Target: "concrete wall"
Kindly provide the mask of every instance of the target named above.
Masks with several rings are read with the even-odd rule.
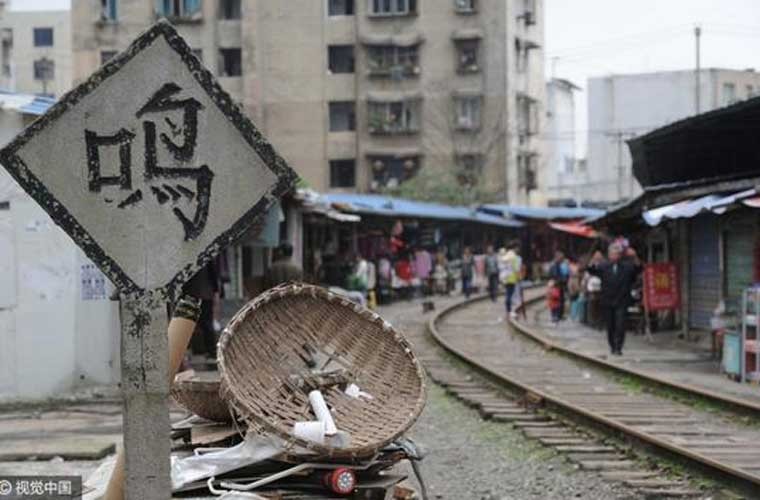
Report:
[[[503,50],[506,57],[506,81],[508,105],[510,119],[507,163],[509,203],[542,206],[547,204],[547,157],[545,153],[545,142],[542,137],[546,129],[546,93],[544,69],[544,30],[545,4],[544,0],[534,0],[536,23],[527,25],[522,17],[524,2],[506,1],[506,45]],[[518,128],[516,105],[518,92],[527,95],[536,100],[536,114],[538,121],[536,133],[521,138]],[[527,192],[519,187],[518,182],[517,155],[521,152],[537,155],[534,165],[536,170],[537,189]],[[529,51],[529,59],[526,71],[518,73],[517,69],[515,41],[517,37],[524,43],[534,43],[537,47]]]
[[[12,33],[12,49],[9,60],[0,61],[0,65],[9,65],[10,75],[0,68],[0,86],[11,91],[36,94],[46,92],[57,97],[71,88],[73,75],[72,60],[71,16],[69,11],[22,11],[13,10],[3,12],[0,16],[0,31]],[[44,58],[54,61],[54,78],[47,82],[47,89],[42,81],[34,79],[34,61]],[[53,45],[48,47],[34,47],[33,28],[53,28]]]
[[[579,89],[563,80],[550,80],[546,85],[547,118],[545,134],[547,157],[546,173],[547,177],[546,193],[550,200],[568,200],[583,201],[578,188],[588,181],[588,169],[580,167],[586,163],[579,163],[576,156],[575,137],[575,109],[574,92]]]
[[[43,210],[26,194],[4,170],[0,169],[0,202],[9,202],[8,208],[0,210],[0,266],[3,278],[0,288],[0,399],[39,398],[54,396],[85,386],[115,384],[119,379],[118,349],[119,339],[118,309],[115,303],[103,298],[83,300],[81,277],[83,266],[93,266],[64,232],[56,226]],[[6,144],[29,120],[14,112],[0,112],[0,144]],[[112,288],[106,281],[106,295],[110,295]]]
[[[613,201],[638,195],[640,187],[631,174],[631,158],[625,140],[695,114],[695,73],[691,71],[674,71],[670,72],[612,76],[588,79],[588,164],[590,180],[584,191],[583,196],[593,200]],[[740,71],[713,69],[705,69],[700,73],[701,113],[724,106],[722,94],[724,83],[735,83],[737,100],[747,98],[747,84],[756,91],[760,85],[760,74],[750,71]],[[619,142],[621,162],[617,159]]]

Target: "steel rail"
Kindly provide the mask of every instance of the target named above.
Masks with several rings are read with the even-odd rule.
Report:
[[[744,487],[757,491],[760,486],[760,477],[688,449],[667,441],[649,433],[643,432],[621,422],[573,403],[515,379],[486,366],[470,355],[459,349],[443,338],[437,326],[438,322],[458,309],[464,308],[477,301],[484,300],[487,296],[479,296],[445,308],[430,318],[427,325],[428,331],[436,343],[449,353],[486,377],[521,393],[532,395],[534,399],[539,398],[545,407],[571,417],[580,417],[585,421],[600,426],[608,431],[612,431],[646,444],[658,451],[665,452],[669,455],[681,458],[703,469],[716,473],[727,479],[740,480]],[[553,349],[555,343],[532,339]],[[510,320],[509,325],[519,331],[517,322]]]
[[[545,337],[535,329],[510,318],[510,325],[514,330],[547,349],[596,365],[604,369],[617,372],[621,374],[631,376],[662,388],[672,390],[689,397],[697,396],[705,400],[730,408],[736,413],[760,419],[760,404],[734,397],[725,395],[697,386],[660,378],[655,375],[644,370],[628,367],[602,359],[562,345]],[[526,300],[527,305],[540,301],[543,297],[534,297]]]

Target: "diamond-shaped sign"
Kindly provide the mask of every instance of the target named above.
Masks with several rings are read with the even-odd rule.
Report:
[[[159,22],[138,38],[125,52],[119,55],[65,97],[0,152],[0,160],[9,172],[122,291],[173,291],[263,214],[270,204],[290,188],[296,176],[193,54],[185,42],[167,22]]]

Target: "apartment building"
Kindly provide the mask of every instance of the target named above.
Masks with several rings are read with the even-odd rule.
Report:
[[[478,178],[504,199],[516,203],[539,203],[544,157],[539,133],[543,124],[543,0],[291,0],[287,2],[258,0],[72,0],[74,66],[76,79],[82,80],[160,16],[171,20],[211,71],[310,186],[321,191],[379,191],[410,179],[422,169],[458,169],[464,184]]]
[[[23,11],[23,2],[16,1],[8,7],[0,8],[0,88],[9,91],[58,97],[71,88],[72,82],[70,16],[70,11]]]
[[[660,127],[696,114],[729,105],[741,100],[760,95],[760,74],[752,70],[739,70],[708,68],[700,71],[698,81],[696,72],[691,70],[673,71],[637,74],[624,74],[588,79],[588,181],[579,188],[584,199],[598,201],[615,201],[636,196],[641,190],[631,171],[631,159],[626,141]],[[697,108],[697,88],[699,88],[699,108]]]
[[[585,159],[579,159],[576,149],[575,122],[576,118],[575,93],[582,89],[567,79],[553,78],[546,83],[546,120],[545,134],[547,162],[546,173],[546,193],[548,205],[569,205],[578,204],[584,201],[582,190],[583,186],[588,182],[588,172]]]

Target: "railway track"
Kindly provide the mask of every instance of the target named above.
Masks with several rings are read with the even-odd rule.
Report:
[[[501,307],[483,299],[454,305],[436,313],[429,321],[428,328],[433,342],[465,364],[458,367],[442,356],[440,350],[420,349],[420,356],[431,378],[465,403],[478,409],[483,417],[511,423],[527,435],[555,448],[583,468],[597,471],[607,479],[619,481],[651,498],[682,497],[698,498],[703,494],[681,479],[665,474],[632,450],[643,451],[696,467],[748,493],[750,498],[760,498],[760,427],[743,424],[736,420],[734,410],[746,415],[753,408],[737,408],[735,400],[727,403],[727,414],[720,414],[646,391],[647,377],[639,377],[637,385],[619,378],[606,367],[549,345],[522,324],[505,324]],[[689,393],[689,387],[679,383],[677,389],[682,396]],[[694,396],[705,400],[710,394],[698,389]],[[660,387],[662,381],[651,381]]]

